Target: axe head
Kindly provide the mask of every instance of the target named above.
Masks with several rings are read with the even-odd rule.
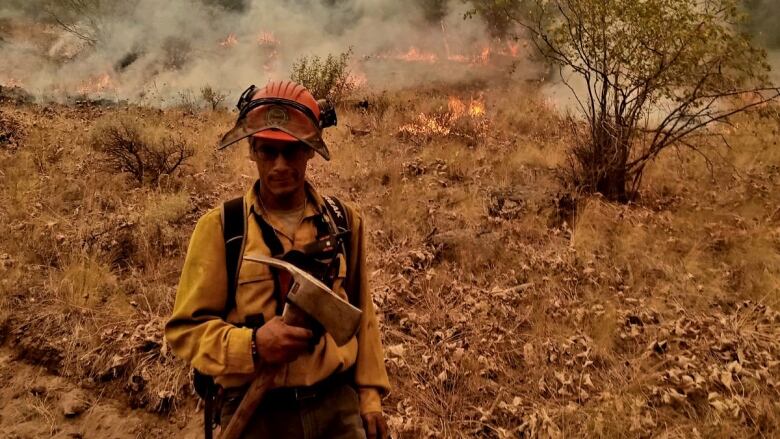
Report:
[[[260,255],[244,256],[244,260],[261,263],[285,270],[291,275],[293,281],[287,296],[287,301],[293,304],[314,320],[321,324],[339,346],[346,344],[357,333],[362,311],[341,298],[320,281],[299,268],[285,261]],[[286,314],[290,307],[285,307]]]

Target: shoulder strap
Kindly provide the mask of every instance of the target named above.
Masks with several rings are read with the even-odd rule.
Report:
[[[272,257],[279,258],[284,254],[284,248],[282,243],[271,225],[261,216],[254,211],[254,218],[256,219],[257,223],[261,230],[261,234],[264,242],[269,249]]]
[[[350,230],[350,220],[346,209],[343,204],[338,198],[331,196],[323,196],[323,198],[327,213],[331,220],[337,228],[338,233]]]
[[[225,245],[225,259],[227,272],[228,288],[225,310],[226,315],[235,305],[235,297],[237,285],[237,274],[240,266],[245,234],[246,234],[243,197],[238,197],[223,203],[221,214],[224,241]],[[213,430],[215,422],[215,399],[217,390],[213,377],[201,373],[195,368],[193,376],[193,385],[197,393],[204,401],[204,438],[209,439],[213,438]]]
[[[261,230],[261,234],[264,242],[269,249],[272,257],[281,258],[284,252],[284,247],[273,228],[269,223],[256,212],[252,212],[256,221]],[[274,279],[274,293],[277,300],[277,304],[276,315],[282,315],[284,304],[280,299],[281,295],[281,283],[278,269],[273,267],[269,267]]]
[[[351,235],[352,219],[344,205],[338,198],[326,195],[322,197],[324,201],[325,209],[330,221],[336,228],[336,233],[342,233],[347,232],[341,244],[341,251],[344,256],[347,271],[344,279],[348,279],[350,275],[349,268],[349,254],[347,249],[351,248]],[[353,296],[347,291],[349,302],[357,306],[358,298]]]
[[[237,285],[237,276],[239,271],[246,229],[243,197],[238,197],[230,200],[223,203],[222,210],[223,235],[225,244],[225,251],[228,285],[228,293],[225,310],[225,314],[235,307],[235,297]]]

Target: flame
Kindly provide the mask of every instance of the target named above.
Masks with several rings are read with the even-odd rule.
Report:
[[[273,72],[278,60],[279,51],[274,48],[268,56],[266,60],[263,64],[263,70],[269,74]]]
[[[487,64],[490,58],[491,53],[491,49],[490,46],[485,46],[480,53],[476,58],[474,63]]]
[[[108,90],[112,90],[116,88],[114,81],[109,72],[107,72],[91,78],[85,81],[79,86],[78,91],[81,94],[100,93]]]
[[[479,100],[472,100],[469,106],[468,113],[472,118],[478,118],[482,117],[486,115],[486,109],[483,101]]]
[[[471,98],[468,103],[455,96],[448,97],[447,111],[429,114],[419,113],[412,122],[402,125],[397,132],[412,137],[423,137],[456,135],[463,136],[482,136],[487,133],[489,126],[489,121],[486,115],[486,108],[484,99],[481,95],[476,98]]]
[[[401,54],[379,55],[379,58],[383,58],[396,59],[411,62],[419,62],[434,63],[438,61],[438,56],[432,52],[428,52],[422,51],[416,47],[412,46],[407,52]]]
[[[485,65],[489,63],[491,56],[494,52],[494,49],[490,46],[486,46],[480,50],[478,54],[473,54],[469,56],[461,54],[451,54],[447,56],[447,60],[460,63],[474,65]],[[517,46],[512,49],[508,47],[506,51],[502,50],[495,51],[500,54],[517,53]],[[510,55],[508,56],[516,57],[516,55]]]
[[[445,31],[443,39],[444,54],[440,56],[436,53],[422,50],[412,45],[405,53],[385,53],[376,55],[376,58],[383,59],[392,59],[401,60],[409,62],[423,62],[432,64],[444,60],[459,63],[473,65],[486,65],[490,63],[495,55],[517,58],[525,44],[517,41],[504,41],[497,39],[487,43],[483,46],[472,47],[472,49],[461,53],[453,53]]]
[[[448,38],[448,31],[443,20],[441,24],[443,44],[445,49],[446,59],[453,62],[473,64],[480,63],[486,63],[489,56],[489,47],[483,50],[481,54],[477,56],[468,57],[462,54],[452,54]]]
[[[452,114],[454,118],[458,118],[465,114],[467,110],[466,106],[464,102],[458,98],[454,96],[449,96],[448,107],[450,114]]]
[[[447,59],[450,61],[462,63],[468,63],[469,59],[465,56],[460,54],[456,54],[454,55],[448,55]]]
[[[486,116],[486,109],[484,99],[480,97],[476,99],[472,98],[467,106],[461,99],[450,95],[448,103],[448,108],[452,119],[455,120],[462,118],[467,115],[472,118],[480,118]]]
[[[437,55],[433,54],[434,53],[420,51],[420,50],[413,46],[409,50],[406,54],[400,56],[400,58],[409,61],[418,61],[432,63],[436,62],[438,59]]]
[[[279,40],[277,40],[273,32],[269,31],[262,31],[257,35],[256,40],[257,44],[261,46],[275,46],[279,44]]]
[[[366,74],[359,70],[353,69],[349,76],[346,80],[355,88],[359,88],[365,86],[367,82]]]
[[[448,61],[456,62],[466,64],[477,65],[481,65],[488,64],[492,51],[491,47],[486,47],[481,50],[479,54],[475,55],[468,56],[461,54],[451,54],[446,57]]]
[[[434,116],[430,116],[420,112],[412,123],[406,124],[399,127],[399,133],[405,134],[413,137],[437,135],[442,136],[446,136],[450,134],[451,130],[447,125],[446,121],[439,120]]]
[[[236,33],[229,33],[226,38],[219,43],[220,46],[224,48],[231,48],[238,44],[238,40],[235,34]]]

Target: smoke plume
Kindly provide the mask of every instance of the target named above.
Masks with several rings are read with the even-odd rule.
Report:
[[[745,5],[749,18],[748,29],[754,37],[755,41],[767,49],[768,53],[768,58],[773,71],[772,76],[775,82],[780,82],[780,28],[777,24],[780,19],[780,1],[776,0],[746,0]]]
[[[389,88],[419,80],[454,80],[482,73],[484,68],[471,61],[479,56],[485,45],[496,43],[480,19],[463,20],[466,4],[460,1],[378,0],[315,0],[279,1],[135,0],[124,2],[97,0],[70,0],[53,7],[46,2],[35,8],[34,2],[9,0],[8,4],[0,7],[0,57],[13,62],[0,66],[0,85],[20,85],[37,96],[55,96],[74,93],[95,94],[117,99],[144,100],[163,105],[187,90],[197,90],[208,85],[234,96],[250,83],[259,83],[288,76],[291,65],[299,56],[337,54],[353,48],[353,70],[375,88]],[[431,66],[433,59],[458,59],[461,63]],[[396,62],[404,58],[419,58],[418,62]]]

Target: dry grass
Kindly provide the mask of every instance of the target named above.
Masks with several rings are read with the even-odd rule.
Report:
[[[780,317],[777,313],[780,278],[780,155],[777,149],[778,118],[751,115],[726,137],[733,149],[723,149],[711,172],[698,156],[666,156],[650,170],[640,204],[620,207],[595,198],[580,201],[576,213],[556,211],[562,191],[555,167],[565,162],[567,141],[560,116],[533,89],[486,89],[476,86],[405,91],[368,96],[369,108],[343,103],[339,127],[327,134],[334,158],[327,166],[317,159],[311,177],[323,191],[357,203],[368,220],[374,293],[381,315],[388,367],[394,388],[385,405],[396,437],[693,437],[774,436],[780,432],[778,398]],[[162,323],[169,313],[187,240],[196,219],[206,210],[243,191],[254,173],[243,148],[215,155],[211,147],[233,116],[222,112],[161,111],[137,108],[5,106],[1,110],[25,127],[25,140],[16,149],[0,152],[0,254],[10,255],[0,261],[0,312],[13,344],[28,360],[46,363],[63,375],[91,381],[95,387],[151,410],[169,411],[190,400],[186,366],[171,356],[161,338]],[[153,121],[165,135],[175,135],[198,147],[185,172],[156,187],[137,187],[121,176],[100,171],[87,143],[90,128],[98,118],[123,116]],[[466,102],[479,95],[487,112],[476,121],[459,121],[449,135],[410,135],[401,129],[422,115],[446,115],[451,94]],[[45,130],[33,123],[45,117],[53,121]]]
[[[102,386],[105,381],[117,381],[110,394],[129,393],[131,402],[165,412],[177,403],[176,393],[188,381],[186,368],[172,357],[163,346],[161,330],[165,315],[169,314],[178,272],[190,228],[199,213],[222,198],[242,192],[229,171],[238,154],[227,154],[215,162],[212,147],[219,133],[210,128],[227,116],[221,113],[205,113],[190,117],[173,110],[164,113],[140,108],[102,108],[36,107],[9,107],[8,111],[30,131],[25,144],[2,156],[2,237],[0,252],[9,255],[3,266],[2,316],[12,331],[11,339],[25,358],[40,362],[65,376],[88,379]],[[104,117],[129,118],[152,121],[156,135],[181,136],[186,143],[202,145],[184,171],[160,180],[154,187],[136,187],[125,176],[103,166],[101,159],[87,147],[93,123]],[[52,121],[44,129],[35,122],[48,117]]]
[[[56,426],[57,416],[54,411],[55,409],[48,397],[40,395],[30,395],[26,397],[27,401],[27,407],[30,413],[39,419],[36,421],[48,427],[50,437],[54,435],[57,431]]]

